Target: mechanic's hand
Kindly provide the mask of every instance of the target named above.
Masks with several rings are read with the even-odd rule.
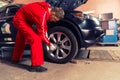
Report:
[[[51,43],[50,46],[49,46],[51,51],[53,51],[57,48],[56,47],[55,45]]]

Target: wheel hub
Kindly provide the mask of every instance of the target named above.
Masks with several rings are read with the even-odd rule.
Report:
[[[58,47],[62,46],[62,43],[61,42],[57,42],[56,44]]]
[[[52,53],[51,51],[51,56],[58,59],[63,59],[67,57],[70,53],[71,49],[71,41],[70,40],[64,33],[60,32],[54,32],[56,33],[52,33],[49,38],[50,38],[50,39],[56,47],[56,51],[55,49]]]

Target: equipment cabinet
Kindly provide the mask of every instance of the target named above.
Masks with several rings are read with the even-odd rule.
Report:
[[[118,40],[118,34],[117,27],[118,29],[117,20],[116,19],[112,19],[110,20],[102,20],[101,23],[103,29],[105,29],[105,34],[102,38],[102,40],[101,40],[103,44],[113,44],[111,43],[115,44],[116,44],[116,43]]]

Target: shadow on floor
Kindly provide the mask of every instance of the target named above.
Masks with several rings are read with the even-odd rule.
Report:
[[[29,57],[25,57],[22,59],[23,60],[18,63],[13,63],[10,58],[0,58],[0,63],[5,64],[10,66],[17,67],[23,69],[29,69],[30,65],[31,67],[30,62],[30,58]]]

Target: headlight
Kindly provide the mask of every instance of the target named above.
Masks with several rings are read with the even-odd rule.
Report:
[[[74,13],[73,15],[78,18],[82,20],[84,20],[84,14],[82,13]]]

